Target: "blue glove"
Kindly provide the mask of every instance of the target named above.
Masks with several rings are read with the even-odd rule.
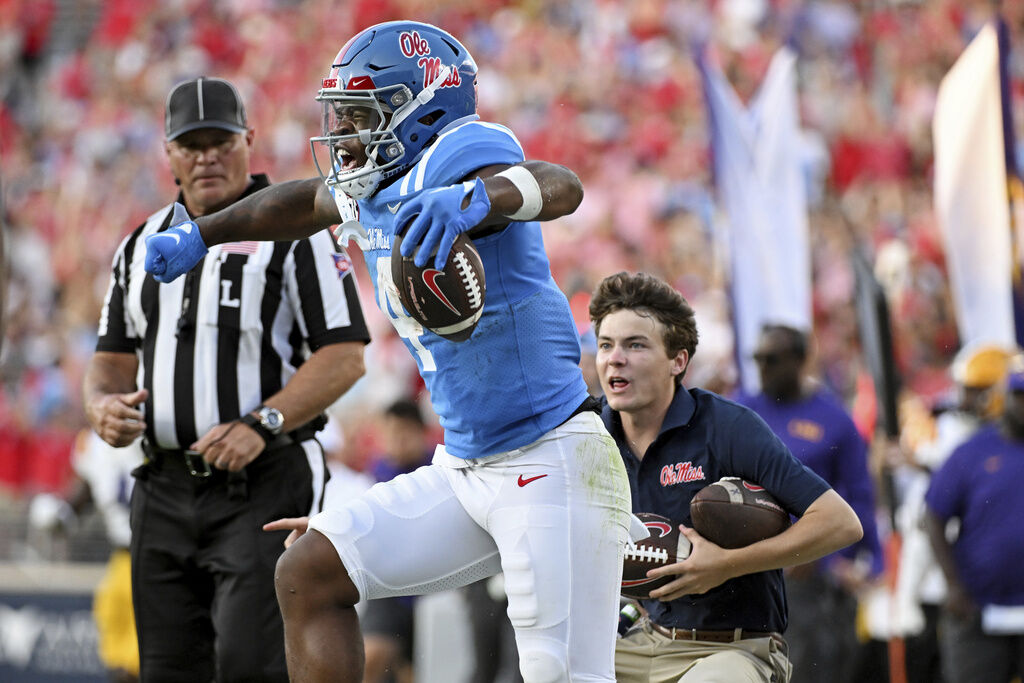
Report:
[[[151,273],[158,282],[168,283],[192,269],[206,254],[208,249],[203,241],[196,223],[190,220],[184,206],[176,202],[174,206],[170,228],[146,238],[145,270]]]
[[[438,270],[442,270],[452,246],[457,236],[479,224],[489,213],[491,206],[483,181],[479,177],[473,181],[424,191],[404,203],[396,216],[396,225],[403,226],[411,219],[411,223],[402,240],[401,255],[408,258],[415,251],[414,263],[420,268],[424,267],[434,248],[438,248],[434,266]],[[471,197],[467,207],[463,210],[462,205],[467,196]]]

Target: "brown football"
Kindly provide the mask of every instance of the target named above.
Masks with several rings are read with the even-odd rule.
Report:
[[[393,280],[398,290],[400,300],[407,314],[427,329],[449,340],[459,342],[470,338],[482,314],[486,288],[484,271],[481,259],[471,240],[464,234],[460,234],[455,240],[443,270],[433,269],[433,255],[424,268],[417,267],[412,257],[403,257],[400,252],[402,238],[397,234],[393,240],[391,264]]]
[[[651,569],[676,563],[685,559],[689,556],[691,545],[689,541],[679,530],[679,524],[661,515],[641,512],[635,514],[644,524],[650,533],[649,537],[627,547],[624,555],[621,594],[634,599],[648,599],[650,591],[674,580],[676,576],[648,578],[646,574]]]
[[[739,548],[779,534],[790,526],[790,516],[768,492],[760,486],[737,477],[725,477],[701,489],[691,500],[690,509],[693,528],[705,538],[724,548]]]

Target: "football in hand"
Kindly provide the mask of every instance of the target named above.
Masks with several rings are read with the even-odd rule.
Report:
[[[402,257],[400,250],[402,238],[396,234],[392,246],[392,277],[399,293],[400,300],[407,314],[427,329],[451,341],[460,342],[470,338],[482,314],[486,289],[484,271],[481,259],[471,240],[464,234],[460,234],[455,240],[443,270],[433,268],[434,258],[432,254],[425,268],[416,267],[413,257]]]
[[[647,572],[652,569],[677,563],[689,557],[691,546],[689,541],[679,530],[679,524],[659,515],[651,513],[635,513],[651,533],[649,537],[639,541],[633,546],[627,546],[624,557],[621,587],[621,594],[627,597],[637,599],[647,599],[651,590],[658,588],[678,577],[672,575],[655,578],[647,578]]]
[[[691,500],[690,509],[693,528],[704,537],[723,548],[740,548],[779,534],[790,526],[790,516],[768,492],[760,486],[737,477],[725,477],[700,490]]]

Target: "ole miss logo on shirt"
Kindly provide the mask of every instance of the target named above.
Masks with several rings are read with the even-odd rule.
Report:
[[[691,461],[681,463],[677,463],[673,465],[666,465],[661,469],[660,478],[660,482],[663,487],[666,487],[677,484],[702,480],[706,479],[701,466],[693,466]]]

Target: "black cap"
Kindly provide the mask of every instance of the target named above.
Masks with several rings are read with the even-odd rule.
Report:
[[[241,98],[233,85],[226,80],[215,78],[199,77],[176,85],[167,98],[165,114],[165,134],[168,141],[173,140],[183,134],[200,128],[218,128],[241,134],[247,130],[245,110]]]

